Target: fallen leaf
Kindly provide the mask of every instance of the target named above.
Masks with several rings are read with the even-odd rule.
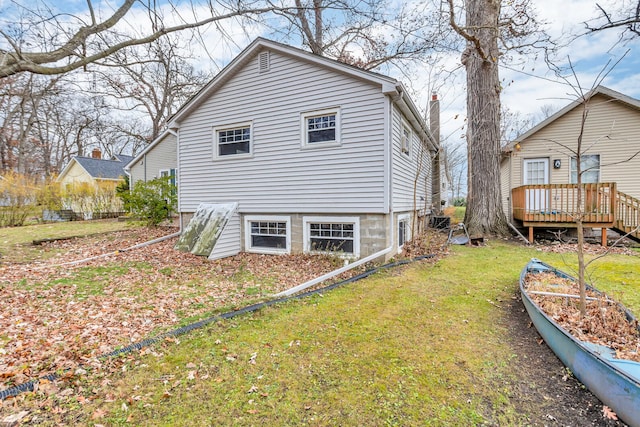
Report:
[[[603,414],[603,417],[612,420],[618,420],[618,418],[615,412],[612,411],[608,406],[604,405],[603,406],[602,410]]]
[[[92,420],[95,420],[103,418],[106,415],[107,411],[103,409],[96,409],[98,410],[94,411],[91,417]]]

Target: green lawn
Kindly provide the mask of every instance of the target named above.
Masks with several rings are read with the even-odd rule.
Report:
[[[63,419],[83,424],[130,425],[390,425],[491,425],[516,426],[527,424],[528,414],[518,404],[513,360],[518,357],[508,343],[504,304],[512,301],[521,267],[534,256],[568,271],[575,265],[575,254],[542,253],[531,248],[493,240],[485,247],[453,247],[451,255],[435,263],[421,262],[379,274],[319,296],[291,302],[225,321],[181,337],[178,344],[165,344],[154,349],[156,354],[127,362],[120,379],[111,379],[105,398],[104,391],[90,404],[75,406]],[[636,312],[640,312],[639,256],[611,255],[593,265],[592,274],[598,287],[612,292]],[[87,394],[102,379],[88,377]]]
[[[81,221],[48,223],[18,227],[10,227],[0,228],[0,255],[6,260],[11,261],[26,262],[56,255],[55,251],[43,252],[41,247],[32,245],[33,240],[82,236],[124,230],[141,225],[129,222],[121,222],[115,219],[109,220]]]

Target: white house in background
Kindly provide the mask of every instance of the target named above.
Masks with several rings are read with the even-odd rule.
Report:
[[[140,181],[146,182],[159,177],[171,177],[172,184],[177,184],[176,180],[177,172],[177,133],[169,128],[161,134],[130,162],[125,166],[125,170],[128,174],[130,178],[130,188],[133,188],[135,182]]]
[[[432,161],[439,145],[400,82],[390,77],[367,71],[259,37],[252,43],[170,119],[169,128],[176,130],[179,210],[182,225],[186,226],[201,203],[234,207],[223,230],[217,230],[210,258],[219,258],[243,251],[274,254],[335,252],[342,256],[355,259],[372,255],[389,258],[398,253],[405,241],[412,238],[412,224],[424,224],[432,208]]]

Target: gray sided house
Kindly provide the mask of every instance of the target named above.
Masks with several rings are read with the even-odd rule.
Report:
[[[415,224],[423,224],[432,209],[432,161],[438,148],[437,142],[401,84],[393,78],[360,69],[259,37],[171,118],[168,128],[177,130],[178,193],[181,224],[189,231],[188,223],[202,204],[226,213],[222,228],[216,231],[210,258],[214,259],[244,251],[273,254],[334,252],[347,258],[356,259],[373,255],[389,258],[398,253],[405,241],[411,238]]]
[[[145,182],[160,177],[171,177],[172,183],[177,184],[176,180],[177,172],[177,133],[170,129],[165,131],[153,141],[125,167],[130,179],[130,186],[132,189],[136,181],[141,181]]]

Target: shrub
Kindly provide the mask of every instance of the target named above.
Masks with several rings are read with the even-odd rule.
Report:
[[[466,206],[466,198],[462,197],[457,197],[453,199],[452,200],[452,205],[455,206],[459,207]]]
[[[120,194],[126,207],[127,205],[133,214],[141,218],[146,220],[148,226],[156,226],[176,212],[177,200],[175,186],[170,183],[168,177],[161,177],[147,182],[141,181],[136,181],[131,192]]]
[[[9,172],[4,175],[0,182],[0,226],[19,226],[23,225],[26,219],[33,210],[36,203],[37,187],[35,180],[25,175]]]

